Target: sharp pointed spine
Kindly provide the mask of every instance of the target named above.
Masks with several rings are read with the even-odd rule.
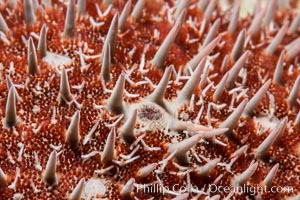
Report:
[[[240,185],[240,186],[246,184],[248,180],[249,181],[251,177],[255,172],[258,166],[258,163],[253,163],[255,164],[250,164],[250,166],[242,173],[234,178],[234,180],[235,184]]]
[[[132,178],[130,179],[129,179],[125,185],[123,187],[120,193],[121,199],[132,199],[133,195],[134,187],[135,180],[136,179]]]
[[[196,172],[198,175],[205,176],[209,176],[210,172],[215,168],[220,161],[222,159],[216,158],[218,159],[211,160],[209,161],[204,165],[197,169],[196,168]]]
[[[276,0],[269,0],[269,1],[266,8],[266,14],[263,21],[264,26],[268,26],[270,24],[274,17],[276,11],[276,7],[277,5]]]
[[[36,51],[32,38],[30,36],[28,43],[27,60],[28,58],[28,70],[27,70],[29,74],[36,74],[38,71],[38,67]]]
[[[233,61],[237,61],[243,53],[245,41],[246,33],[245,34],[245,29],[243,29],[239,34],[235,43],[232,49],[231,58],[232,56]]]
[[[152,68],[153,67],[157,67],[161,69],[163,68],[163,65],[167,57],[169,51],[171,47],[178,35],[184,22],[186,11],[183,11],[176,21],[172,28],[169,32],[168,34],[161,45],[151,61]]]
[[[210,28],[208,33],[207,34],[205,39],[203,43],[203,47],[204,47],[210,43],[214,38],[215,40],[215,38],[217,34],[221,23],[221,19],[219,17],[213,24]]]
[[[85,181],[83,177],[78,183],[71,194],[69,198],[69,200],[80,200],[81,198],[82,192],[84,188]]]
[[[234,65],[229,71],[229,75],[226,83],[226,87],[227,89],[231,89],[234,85],[236,79],[242,67],[243,67],[247,60],[250,54],[250,52],[248,51],[244,52],[243,54],[237,61]]]
[[[206,131],[199,131],[198,134],[200,134],[204,139],[208,139],[213,138],[216,136],[221,135],[227,132],[228,130],[228,128],[217,128],[219,129],[214,129]]]
[[[21,99],[16,89],[15,88],[14,84],[11,79],[9,75],[6,75],[6,80],[7,90],[9,91],[11,87],[14,87],[15,92],[16,96],[16,103],[18,103]]]
[[[68,38],[73,38],[75,37],[76,29],[76,15],[75,0],[69,0],[66,16],[64,28],[64,36]]]
[[[69,126],[67,131],[66,138],[67,143],[72,147],[70,148],[76,149],[78,147],[80,138],[79,128],[80,120],[80,111],[76,111],[72,117],[71,122]]]
[[[38,51],[41,58],[45,57],[47,53],[47,29],[46,24],[43,24],[43,25],[40,32],[40,37],[38,43]]]
[[[118,27],[119,19],[118,14],[115,14],[112,20],[106,37],[105,42],[106,43],[109,43],[110,47],[110,53],[111,59],[113,59],[116,45],[118,31]],[[105,45],[107,44],[103,44]]]
[[[225,73],[228,69],[229,57],[227,54],[223,59],[220,70],[222,72],[220,73]]]
[[[215,102],[219,100],[223,93],[225,89],[226,83],[229,75],[228,71],[222,78],[221,80],[216,87],[215,91],[213,95],[213,101],[215,101]]]
[[[280,56],[277,62],[276,67],[273,78],[273,83],[277,84],[278,85],[282,85],[282,78],[284,71],[284,57],[285,53],[286,52],[282,51]]]
[[[266,51],[265,49],[266,54],[271,55],[274,53],[280,44],[285,35],[286,32],[288,27],[288,23],[289,22],[285,21],[282,27],[278,32],[275,37],[274,37],[269,45],[266,49]]]
[[[143,12],[144,6],[145,8],[146,0],[140,0],[138,1],[137,2],[131,14],[131,15],[135,21],[139,21],[141,19]]]
[[[127,19],[130,14],[131,8],[131,4],[132,4],[131,0],[129,0],[125,5],[121,13],[119,20],[118,27],[121,32],[123,31],[125,26],[126,22]]]
[[[230,133],[235,128],[238,123],[241,116],[244,111],[245,108],[248,102],[248,99],[244,99],[239,105],[230,115],[219,127],[222,128],[227,128],[229,129],[227,133]]]
[[[7,177],[5,173],[3,171],[1,167],[0,168],[0,188],[3,187],[7,185]]]
[[[135,139],[134,134],[134,129],[136,124],[137,116],[137,110],[135,109],[129,117],[124,124],[121,129],[120,134],[123,140],[127,143],[132,143],[134,140]]]
[[[72,100],[72,95],[70,89],[68,77],[67,73],[64,67],[63,67],[61,71],[60,84],[60,99],[61,101],[65,101],[66,103]]]
[[[299,26],[300,20],[300,12],[299,10],[297,15],[293,20],[287,32],[289,33],[287,34],[291,34],[290,35],[296,32]]]
[[[44,178],[44,181],[49,185],[56,185],[58,181],[57,178],[56,172],[57,162],[57,152],[54,150],[50,155],[48,160],[46,166],[43,178]]]
[[[255,157],[258,158],[264,158],[267,153],[269,149],[280,137],[284,131],[287,122],[287,118],[285,118],[274,128],[268,136],[258,147],[255,151]]]
[[[298,102],[297,102],[300,86],[300,76],[299,74],[295,82],[293,87],[290,92],[288,99],[288,103],[291,109],[292,108],[296,106],[298,106]]]
[[[187,74],[190,67],[192,70],[196,70],[195,69],[202,59],[210,54],[211,52],[217,45],[220,41],[221,40],[221,36],[219,36],[212,41],[206,46],[198,52],[198,54],[193,57],[191,61],[188,62],[186,67],[185,70],[185,74]]]
[[[241,147],[233,153],[230,157],[231,158],[239,157],[244,153],[246,152],[249,147],[248,145],[245,145]]]
[[[115,141],[116,135],[115,130],[113,127],[108,135],[103,152],[102,156],[101,161],[104,166],[107,166],[112,163],[114,157],[115,151]]]
[[[260,33],[261,27],[261,22],[264,16],[264,11],[260,11],[260,13],[257,13],[252,22],[248,30],[248,34],[252,37],[254,37]]]
[[[8,26],[1,13],[0,14],[0,31],[1,31],[6,34],[9,30]]]
[[[151,101],[163,107],[165,107],[163,100],[168,84],[169,81],[172,73],[172,68],[170,67],[166,68],[166,69],[162,78],[158,85],[152,93],[148,98]]]
[[[291,46],[287,46],[285,47],[287,51],[286,56],[288,61],[290,61],[294,59],[300,52],[300,42],[299,38],[297,39],[295,39],[291,44],[290,42]]]
[[[177,6],[176,10],[174,14],[174,18],[177,19],[183,11],[188,9],[190,2],[190,0],[180,0]]]
[[[212,16],[217,4],[217,1],[215,0],[211,0],[207,6],[204,14],[204,17],[208,23],[210,21]]]
[[[108,43],[104,43],[103,49],[102,52],[102,65],[100,75],[103,79],[104,81],[109,82],[111,79],[110,73],[111,63],[111,57],[110,52],[111,54],[110,48],[110,44]]]
[[[263,98],[267,92],[271,84],[271,79],[269,79],[269,80],[265,82],[255,94],[250,100],[247,105],[244,113],[247,115],[251,115],[259,105],[261,102]]]
[[[202,135],[195,135],[189,138],[185,139],[182,141],[178,143],[172,144],[169,147],[169,151],[170,153],[174,153],[175,151],[175,155],[174,155],[177,161],[181,163],[188,163],[187,152],[199,142],[202,137],[200,136]]]
[[[78,0],[77,6],[78,10],[78,15],[80,16],[84,16],[86,13],[86,0]]]
[[[279,164],[277,162],[277,164],[273,166],[273,167],[269,172],[265,178],[263,182],[263,186],[266,186],[268,189],[271,185],[272,187],[272,183],[275,178],[279,168]]]
[[[108,105],[109,110],[117,114],[120,114],[124,112],[123,94],[124,93],[125,85],[125,78],[123,74],[121,74],[118,79],[110,97],[109,98],[107,102],[107,107]]]
[[[14,87],[10,87],[8,94],[6,105],[5,116],[5,126],[10,127],[14,126],[17,122],[18,121],[17,118],[16,101],[16,96],[15,89]]]
[[[207,57],[204,57],[200,62],[195,70],[178,95],[177,100],[179,102],[185,102],[191,99],[191,97],[199,83],[201,78],[201,75],[205,67],[206,61],[207,61]]]
[[[206,85],[208,78],[210,70],[210,68],[208,64],[206,67],[205,67],[200,79],[200,83],[199,84],[201,89],[204,89]]]
[[[140,169],[139,170],[137,174],[138,177],[140,178],[144,178],[146,177],[154,171],[157,166],[157,163],[154,163],[150,164]]]
[[[36,16],[35,18],[35,16],[33,7],[32,2],[31,0],[24,0],[24,9],[25,21],[26,25],[32,25],[35,21]]]
[[[200,0],[198,4],[199,9],[203,12],[205,11],[209,3],[209,0]]]
[[[237,29],[239,19],[240,7],[240,3],[238,3],[234,6],[230,21],[228,28],[228,30],[231,35],[235,33]]]

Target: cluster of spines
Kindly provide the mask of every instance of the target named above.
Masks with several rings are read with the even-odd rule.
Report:
[[[164,69],[164,74],[159,84],[147,100],[165,109],[173,117],[174,110],[170,111],[165,104],[164,96],[172,72],[170,67],[164,68],[164,64],[171,46],[174,42],[185,20],[186,12],[190,1],[181,1],[176,9],[174,16],[176,20],[172,28],[149,64],[152,68]],[[192,73],[190,79],[179,93],[175,103],[180,104],[189,101],[199,83],[205,87],[205,83],[201,84],[201,80],[206,80],[205,65],[208,56],[221,40],[223,36],[216,36],[220,25],[220,19],[216,19],[212,25],[200,50],[187,64],[185,74]],[[123,97],[125,82],[125,76],[121,73],[110,96],[106,103],[109,110],[116,114],[122,114],[129,115],[120,132],[124,142],[131,144],[135,139],[133,131],[136,124],[137,111],[127,111]],[[230,56],[234,63],[216,87],[213,97],[214,101],[219,101],[225,89],[232,89],[240,72],[250,55],[251,51],[244,51],[246,32],[244,28],[239,34]],[[122,32],[127,18],[130,13],[131,1],[128,1],[120,15],[115,14],[104,43],[101,59],[102,67],[100,77],[107,82],[111,81],[110,71],[111,63],[114,57],[118,30]],[[264,98],[272,82],[270,78],[261,87],[252,98],[243,100],[240,104],[225,121],[220,124],[219,128],[223,128],[219,134],[225,133],[230,134],[237,125],[241,116],[251,116]],[[206,133],[194,135],[176,144],[170,145],[169,151],[178,162],[188,163],[186,153],[208,134]],[[18,121],[16,107],[18,96],[12,81],[7,76],[8,90],[5,117],[5,125],[12,128]],[[269,148],[280,138],[285,129],[288,118],[284,118],[255,151],[255,157],[259,159],[265,156]],[[277,63],[273,79],[274,84],[282,85],[283,60],[291,61],[298,55],[300,50],[296,43],[282,52]],[[268,25],[272,19],[274,3],[272,0],[265,11],[257,13],[248,31],[249,37],[254,37],[260,32],[259,23],[264,18],[264,25]],[[80,117],[80,111],[75,111],[66,134],[66,141],[74,150],[78,147],[80,139],[79,127]],[[75,1],[70,0],[68,4],[64,32],[64,38],[76,38],[76,16]],[[268,55],[272,55],[277,49],[286,33],[290,34],[295,32],[297,21],[293,21],[289,28],[286,21],[264,52]],[[116,131],[114,127],[108,135],[101,160],[105,167],[112,163],[115,153]],[[35,74],[39,71],[38,67],[36,50],[32,39],[29,37],[27,54],[28,64],[27,74]],[[51,185],[57,182],[56,172],[56,152],[52,152],[45,170],[44,179],[46,183]],[[66,70],[62,67],[59,96],[59,100],[68,103],[72,98]],[[234,182],[238,184],[245,184],[255,172],[259,163],[252,163],[247,170],[234,178]],[[287,103],[290,108],[298,107],[298,95],[300,80],[298,76],[288,98]],[[31,2],[24,0],[25,22],[29,25],[34,23],[36,19],[34,12],[34,7]],[[41,28],[38,50],[41,57],[46,57],[46,25]],[[215,167],[220,160],[216,159],[196,170],[200,175],[209,175],[209,169]],[[239,6],[235,6],[232,16],[236,20],[232,20],[228,27],[228,31],[232,34],[236,31]],[[138,1],[131,15],[135,20],[139,20],[145,1]],[[120,194],[125,197],[131,194],[135,180],[131,178],[125,185]],[[207,6],[204,13],[205,20],[209,21],[216,6],[216,1],[211,1]],[[278,163],[272,169],[264,181],[265,185],[270,185],[278,168]],[[82,190],[85,180],[81,180],[71,195],[71,199],[76,199]],[[141,177],[154,170],[155,163],[141,169],[139,173]],[[8,28],[2,16],[0,20],[1,31],[7,32]],[[79,1],[78,6],[79,13],[86,13],[84,9],[85,1]],[[1,183],[5,184],[6,178],[5,174],[1,169]],[[299,128],[299,116],[294,124]],[[111,1],[102,2],[108,5]],[[266,11],[270,11],[265,17]]]

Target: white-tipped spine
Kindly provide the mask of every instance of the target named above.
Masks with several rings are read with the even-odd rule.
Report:
[[[285,21],[282,27],[278,32],[275,37],[274,37],[269,45],[266,49],[266,51],[265,49],[266,54],[270,55],[274,54],[274,53],[280,44],[284,37],[286,32],[287,32],[288,26],[288,21]]]
[[[102,65],[100,75],[103,79],[104,81],[109,82],[111,80],[110,71],[111,64],[110,45],[109,43],[104,43],[103,49],[102,52]]]
[[[136,179],[132,178],[130,179],[129,179],[125,185],[123,187],[120,193],[121,199],[132,199],[133,195],[134,186],[135,180]]]
[[[17,122],[18,121],[17,117],[16,102],[16,96],[15,89],[14,87],[10,87],[8,94],[6,105],[5,116],[5,120],[4,122],[6,127],[10,127],[14,126]]]
[[[144,178],[146,177],[154,171],[157,166],[157,163],[153,163],[148,165],[144,167],[143,167],[140,169],[139,170],[137,173],[137,176],[140,178]]]
[[[217,45],[220,42],[221,38],[219,35],[217,38],[216,38],[212,41],[206,46],[199,51],[187,64],[186,68],[185,69],[185,74],[187,74],[190,67],[192,70],[196,70],[195,69],[200,62],[204,57],[209,55],[211,52]]]
[[[146,0],[138,0],[131,14],[131,15],[135,21],[139,21],[141,19],[143,12],[144,6],[145,8]]]
[[[50,155],[48,160],[46,166],[43,178],[44,178],[44,181],[49,185],[56,185],[58,182],[57,173],[56,175],[57,161],[57,152],[54,150]]]
[[[258,163],[253,163],[255,164],[250,164],[250,166],[243,172],[239,175],[234,177],[234,182],[236,185],[240,185],[241,186],[245,184],[249,181],[251,177],[255,172],[258,166]]]
[[[79,128],[80,120],[80,111],[76,111],[72,117],[71,122],[68,128],[66,136],[66,142],[72,147],[70,148],[76,149],[78,147],[80,138],[80,132]]]
[[[226,83],[229,75],[228,71],[222,78],[216,87],[216,88],[213,95],[213,101],[215,101],[215,102],[219,100],[220,100],[220,98],[222,95],[225,89]]]
[[[220,161],[222,159],[217,158],[216,159],[208,161],[206,164],[197,169],[196,168],[196,172],[198,175],[205,176],[209,176],[210,172],[215,168]]]
[[[290,108],[293,108],[294,106],[298,106],[298,102],[297,102],[300,86],[300,75],[298,75],[298,76],[293,86],[293,87],[290,92],[288,99],[288,104]]]
[[[43,25],[40,32],[40,37],[38,43],[38,51],[41,58],[45,57],[47,53],[47,31],[46,24],[43,24]]]
[[[111,22],[107,35],[105,39],[105,43],[108,43],[109,43],[110,47],[110,54],[112,60],[114,57],[115,49],[117,40],[118,30],[119,17],[118,14],[115,14]],[[103,44],[105,45],[107,44]]]
[[[272,82],[270,78],[269,80],[265,82],[255,94],[250,100],[247,105],[244,112],[247,115],[251,115],[259,105],[261,102],[263,98],[267,92]]]
[[[184,22],[186,11],[184,10],[178,18],[166,37],[156,53],[151,61],[152,68],[153,67],[157,67],[161,69],[163,68],[163,65],[167,57],[169,51],[171,47],[178,35]]]
[[[282,51],[280,56],[277,62],[275,72],[274,70],[273,83],[274,83],[278,85],[281,85],[282,83],[282,79],[284,71],[284,57],[285,53],[286,52]]]
[[[34,74],[38,73],[38,64],[36,50],[32,39],[30,36],[28,43],[27,59],[28,61],[28,68],[27,70],[28,74]]]
[[[203,47],[204,47],[210,43],[214,38],[215,40],[215,38],[217,34],[221,23],[221,19],[219,17],[213,24],[210,28],[208,33],[207,34],[205,39],[203,43]]]
[[[234,33],[235,33],[236,30],[238,25],[239,19],[240,7],[240,3],[238,3],[234,6],[230,21],[228,28],[229,33],[232,35]]]
[[[230,129],[227,131],[230,132],[235,128],[238,123],[241,116],[248,102],[248,99],[244,99],[239,105],[231,114],[225,121],[221,123],[220,128],[226,128]]]
[[[8,26],[1,13],[0,14],[0,31],[4,32],[2,33],[7,33],[9,30]]]
[[[121,32],[123,31],[128,17],[130,14],[132,1],[130,0],[128,0],[123,9],[120,16],[119,20],[118,27]]]
[[[69,198],[69,200],[80,200],[81,198],[82,193],[84,188],[85,180],[83,177],[78,183],[71,194]]]
[[[71,94],[69,82],[67,73],[64,67],[63,67],[61,71],[60,84],[60,93],[59,95],[60,101],[65,101],[66,103],[72,100],[72,94]]]
[[[120,134],[124,142],[125,141],[127,143],[132,143],[134,140],[135,139],[134,134],[134,129],[136,124],[137,116],[137,110],[133,110],[131,114],[122,127],[120,131]]]
[[[245,29],[243,29],[239,34],[235,43],[232,49],[231,56],[233,60],[233,61],[237,61],[243,53],[244,46],[245,42],[246,32],[245,34]]]
[[[115,151],[115,141],[116,135],[115,130],[113,127],[108,135],[104,148],[103,153],[101,159],[102,164],[105,166],[107,166],[112,163],[114,157]]]
[[[74,38],[76,33],[76,13],[75,0],[69,0],[66,16],[64,28],[64,36],[67,38]]]
[[[272,183],[275,178],[279,168],[279,164],[277,162],[277,164],[273,166],[273,167],[269,172],[265,178],[263,182],[263,186],[269,187],[268,188],[272,186]]]
[[[234,85],[236,79],[242,67],[243,67],[247,60],[250,54],[250,51],[247,51],[243,53],[243,54],[237,61],[234,65],[229,71],[229,75],[226,83],[226,88],[231,89]]]
[[[31,0],[24,0],[24,9],[25,21],[26,25],[32,25],[35,21],[35,17],[36,19],[33,7],[32,2]]]
[[[182,89],[178,95],[177,100],[179,102],[185,102],[191,99],[191,97],[199,83],[201,78],[201,75],[205,66],[207,58],[205,56],[199,63],[197,67],[193,73],[191,77],[186,83],[184,87]]]
[[[125,88],[125,78],[123,74],[121,74],[118,79],[114,88],[111,94],[111,95],[107,101],[107,105],[109,110],[117,114],[119,114],[123,113],[125,108],[124,109],[123,95]]]
[[[178,143],[172,144],[169,147],[169,152],[172,153],[176,152],[175,155],[174,155],[178,162],[183,163],[188,163],[187,152],[199,142],[202,137],[200,136],[202,135],[195,135],[189,138],[185,139],[182,141]]]
[[[158,85],[148,98],[151,101],[163,107],[165,107],[163,100],[168,84],[172,73],[172,69],[173,68],[169,67],[167,68],[166,68],[163,76]]]

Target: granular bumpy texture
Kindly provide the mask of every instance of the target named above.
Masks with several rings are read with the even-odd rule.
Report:
[[[9,0],[0,2],[0,117],[0,199],[69,199],[73,200],[88,199],[234,199],[300,199],[300,117],[299,106],[300,75],[299,71],[300,39],[300,14],[297,1],[279,0],[268,0],[266,4],[257,0],[254,11],[245,17],[240,16],[241,1],[227,1],[225,10],[224,1],[210,0],[72,0],[65,1],[50,0]]]

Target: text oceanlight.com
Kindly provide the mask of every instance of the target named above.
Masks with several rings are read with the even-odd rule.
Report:
[[[293,193],[293,187],[291,186],[276,186],[268,187],[259,185],[253,186],[221,186],[213,184],[204,185],[204,186],[200,188],[200,189],[195,186],[192,186],[188,187],[184,185],[174,184],[172,187],[162,186],[158,184],[148,185],[137,184],[139,185],[136,185],[137,192],[148,193],[160,193],[164,194],[175,193],[179,194],[186,193],[199,193],[200,191],[204,191],[210,193],[233,193],[231,192],[238,193],[247,193],[252,195],[262,193],[268,192],[275,193]]]

